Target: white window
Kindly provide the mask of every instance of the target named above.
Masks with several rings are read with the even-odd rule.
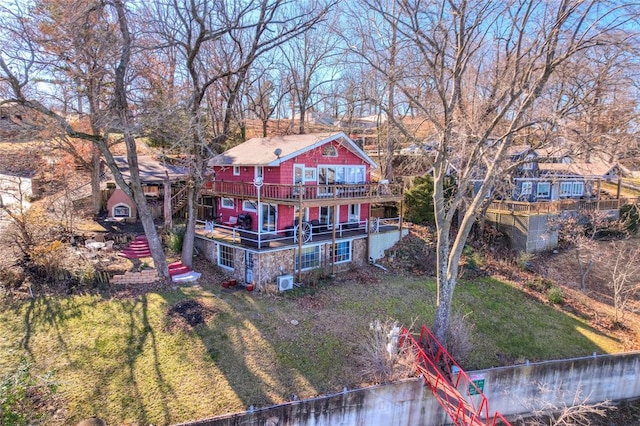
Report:
[[[304,270],[320,267],[320,246],[313,246],[311,247],[302,247],[302,254],[301,269]],[[299,256],[299,250],[296,250],[295,257],[295,266],[298,270]]]
[[[334,208],[337,209],[337,215],[339,218],[339,206],[324,206],[319,208],[319,223],[327,227],[327,229],[332,229],[333,220],[334,212]]]
[[[293,183],[297,185],[298,184],[302,183],[304,178],[304,174],[305,168],[303,164],[294,164],[293,169],[294,170]]]
[[[257,211],[257,202],[252,200],[243,200],[243,202],[242,207],[244,211],[248,211],[255,212]]]
[[[365,166],[350,166],[346,168],[346,183],[350,184],[363,183],[365,182]]]
[[[277,205],[269,204],[265,203],[261,203],[261,209],[262,211],[259,219],[261,220],[261,227],[263,231],[272,232],[277,231],[276,227],[277,223]]]
[[[572,194],[575,196],[582,196],[584,193],[584,182],[575,182],[573,183]]]
[[[348,218],[349,222],[359,222],[360,220],[360,204],[350,204],[349,207],[349,214]]]
[[[571,182],[561,182],[560,185],[560,196],[570,196],[572,195],[572,191],[573,183]]]
[[[534,167],[534,163],[532,162],[527,162],[523,164],[522,168],[525,170],[532,170]],[[526,160],[533,160],[534,156],[530,154],[526,157]]]
[[[523,181],[521,185],[521,195],[531,195],[532,193],[532,182],[528,181]]]
[[[235,208],[234,199],[232,198],[222,197],[221,200],[221,207],[224,208],[229,209],[233,209]]]
[[[550,195],[550,183],[548,182],[539,182],[537,185],[537,191],[536,196],[539,198],[548,198]]]
[[[303,221],[308,221],[309,219],[309,208],[305,208],[303,211]],[[297,221],[299,218],[299,206],[295,205],[297,206],[294,206],[294,221]]]
[[[264,177],[264,170],[263,166],[255,166],[255,176],[254,174],[255,179],[263,179]]]
[[[129,206],[125,204],[118,204],[113,207],[113,217],[127,218],[131,217],[131,210]]]
[[[334,258],[334,249],[335,251],[335,263],[342,263],[351,261],[351,241],[340,242],[335,244],[335,246],[329,246],[329,257],[332,261]]]
[[[234,269],[234,251],[233,247],[226,246],[222,245],[218,245],[218,266],[229,269]]]
[[[240,174],[240,166],[233,166],[233,175],[235,176],[239,176]]]
[[[314,168],[305,168],[304,171],[304,182],[316,182],[317,179],[316,174],[316,169]]]

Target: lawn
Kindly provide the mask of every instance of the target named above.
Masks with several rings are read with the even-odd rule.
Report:
[[[283,402],[293,397],[306,398],[370,383],[361,373],[365,362],[360,355],[372,321],[393,319],[407,325],[429,323],[435,308],[435,283],[426,279],[394,276],[374,268],[370,274],[354,273],[314,287],[300,289],[278,296],[228,289],[206,284],[124,298],[83,295],[64,297],[41,297],[20,302],[6,302],[0,310],[0,374],[9,372],[25,357],[39,373],[51,372],[58,383],[58,417],[68,425],[95,414],[111,424],[169,424]],[[455,310],[475,324],[474,350],[463,367],[469,370],[494,366],[507,362],[522,362],[622,351],[620,342],[591,328],[585,321],[548,304],[543,304],[508,283],[485,277],[461,282],[457,288]],[[195,318],[186,308],[194,301],[199,301],[201,318]],[[60,422],[49,418],[48,424]]]

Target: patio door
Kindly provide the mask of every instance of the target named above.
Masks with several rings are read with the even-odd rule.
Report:
[[[261,206],[262,210],[260,220],[261,220],[260,227],[262,232],[277,232],[277,205],[263,203]]]

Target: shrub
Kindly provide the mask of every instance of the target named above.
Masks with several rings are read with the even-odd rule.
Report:
[[[531,266],[531,261],[535,258],[535,254],[522,251],[517,254],[518,255],[516,259],[516,264],[520,270],[524,271],[528,270]]]
[[[433,196],[434,186],[431,176],[428,175],[423,177],[417,177],[414,181],[414,187],[405,192],[404,203],[405,207],[404,216],[406,220],[418,224],[431,223],[435,223],[434,213]],[[451,178],[447,178],[444,184],[444,192],[445,198],[449,198],[455,190],[455,181]]]
[[[376,320],[370,323],[368,332],[363,334],[363,338],[360,340],[359,361],[362,366],[362,372],[368,380],[376,384],[387,383],[403,378],[409,377],[413,372],[413,363],[415,356],[412,351],[405,348],[398,348],[400,328],[396,321],[390,320],[383,322]]]
[[[446,339],[447,339],[446,345],[449,352],[458,364],[465,362],[473,349],[473,338],[475,331],[474,324],[467,320],[467,315],[464,315],[458,312],[452,312],[449,321],[449,326]]]
[[[563,301],[564,297],[562,289],[556,286],[549,288],[547,292],[547,297],[549,301],[550,302],[554,304],[561,304]]]
[[[50,243],[42,243],[36,246],[31,250],[30,257],[33,264],[42,275],[47,278],[56,281],[60,273],[60,269],[62,261],[65,257],[65,248],[59,240],[56,240]]]
[[[528,280],[525,285],[533,290],[541,293],[548,290],[553,286],[552,282],[546,279],[540,277],[536,277],[536,278],[532,280]]]
[[[174,227],[168,232],[167,239],[167,247],[174,252],[178,253],[182,251],[182,248],[185,231],[186,229],[184,225],[179,225]]]

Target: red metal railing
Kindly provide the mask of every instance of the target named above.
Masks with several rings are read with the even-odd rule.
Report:
[[[475,382],[467,375],[425,325],[421,330],[419,342],[403,327],[401,333],[400,345],[402,346],[406,340],[416,351],[416,371],[423,376],[425,382],[441,405],[456,425],[497,426],[499,421],[507,426],[511,425],[498,411],[490,418],[489,413],[488,401]],[[463,389],[464,395],[459,390]]]

